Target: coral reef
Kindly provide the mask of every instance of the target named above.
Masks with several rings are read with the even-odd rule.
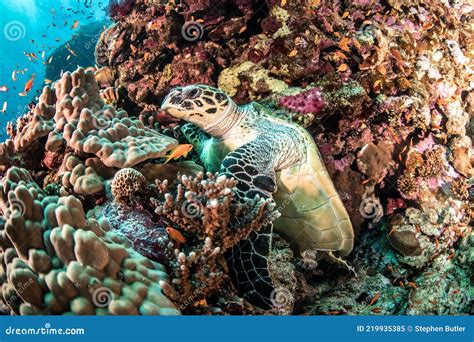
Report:
[[[9,139],[0,144],[0,172],[2,176],[0,244],[3,311],[16,314],[52,313],[117,314],[135,313],[164,314],[186,313],[219,314],[263,313],[235,295],[223,257],[226,250],[264,220],[273,219],[275,209],[265,202],[236,205],[232,180],[209,175],[197,159],[163,165],[159,158],[179,143],[189,143],[180,132],[179,123],[158,109],[165,95],[174,87],[198,83],[220,87],[240,105],[255,100],[270,113],[301,124],[312,134],[336,188],[350,216],[356,233],[355,250],[346,261],[354,267],[357,276],[314,255],[298,255],[277,240],[275,257],[288,266],[275,271],[296,275],[287,279],[296,289],[296,296],[283,292],[276,295],[277,310],[281,301],[293,309],[276,313],[313,314],[472,314],[472,293],[468,292],[472,275],[473,161],[472,139],[474,114],[472,5],[467,1],[320,1],[226,0],[221,2],[192,0],[174,1],[112,0],[109,10],[114,23],[101,34],[94,54],[99,68],[64,73],[59,81],[44,89],[35,107],[8,126]],[[115,186],[123,172],[142,174],[146,180],[129,187]],[[92,301],[95,288],[107,287],[113,301],[102,307]],[[191,204],[191,215],[181,207],[186,203]]]
[[[98,45],[97,62],[115,70],[117,80],[127,89],[131,100],[144,112],[157,106],[172,86],[194,83],[217,85],[240,103],[257,100],[276,113],[303,124],[313,134],[337,189],[345,203],[362,244],[371,235],[384,239],[391,254],[413,280],[418,276],[420,267],[428,267],[439,258],[450,255],[471,233],[472,210],[469,206],[472,171],[472,142],[466,133],[472,116],[472,73],[469,39],[473,33],[466,25],[473,7],[466,2],[452,4],[436,1],[428,6],[421,2],[355,2],[350,4],[328,1],[312,3],[261,1],[250,3],[238,1],[226,1],[227,11],[213,7],[211,2],[185,1],[181,4],[153,5],[139,2],[126,16],[120,18]],[[372,256],[368,250],[362,257],[353,256],[351,262],[363,268],[372,268],[372,258],[383,260],[383,254]],[[383,273],[388,265],[382,263],[376,270]],[[193,24],[194,36],[184,30]],[[133,47],[127,51],[128,42],[133,40]],[[428,226],[437,226],[435,235]],[[367,277],[353,280],[363,283]]]
[[[159,282],[168,280],[162,266],[136,253],[124,239],[110,230],[107,220],[102,217],[86,217],[81,202],[73,196],[58,197],[45,195],[26,170],[13,167],[3,177],[1,191],[1,204],[4,215],[1,232],[1,252],[2,305],[18,314],[65,314],[69,313],[82,315],[101,314],[127,315],[142,314],[179,314],[179,310],[162,294]]]
[[[269,199],[247,199],[244,204],[235,199],[235,194],[233,190],[236,184],[236,180],[208,173],[205,178],[202,172],[195,177],[181,176],[173,185],[167,181],[157,181],[156,184],[159,197],[151,200],[156,206],[156,214],[163,217],[165,221],[170,225],[167,230],[175,248],[170,257],[169,266],[173,271],[169,285],[163,285],[164,291],[176,302],[180,303],[180,308],[184,309],[198,305],[200,301],[204,300],[211,295],[230,296],[222,291],[225,287],[232,287],[228,274],[228,270],[224,256],[226,251],[245,238],[253,231],[257,231],[265,224],[276,218],[275,206]]]
[[[146,160],[159,157],[178,143],[174,140],[146,127],[138,119],[130,118],[125,111],[116,111],[113,107],[105,105],[99,94],[99,88],[92,69],[85,71],[80,68],[71,74],[66,72],[58,83],[54,83],[54,90],[49,87],[45,87],[37,105],[32,112],[26,114],[26,123],[17,124],[17,129],[12,139],[15,146],[15,151],[21,153],[32,149],[35,145],[42,144],[38,140],[47,136],[45,143],[46,151],[56,153],[68,148],[73,149],[77,155],[94,154],[108,167],[115,167],[119,168],[133,166]]]

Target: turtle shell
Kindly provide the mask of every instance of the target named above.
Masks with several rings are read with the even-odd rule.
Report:
[[[350,219],[325,167],[320,154],[314,142],[307,132],[302,130],[306,140],[306,158],[297,164],[277,172],[277,191],[273,196],[281,216],[274,223],[275,230],[287,240],[293,248],[301,252],[308,250],[337,251],[341,256],[347,255],[352,251],[354,236]]]

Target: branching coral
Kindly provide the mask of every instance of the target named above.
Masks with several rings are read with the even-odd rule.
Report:
[[[175,261],[170,262],[174,273],[171,274],[172,281],[170,287],[163,288],[169,292],[171,297],[180,303],[184,307],[191,307],[210,294],[218,291],[224,282],[228,282],[227,268],[223,253],[254,231],[258,231],[262,226],[276,218],[275,206],[271,201],[262,199],[247,200],[243,205],[235,199],[233,188],[236,184],[236,180],[209,173],[205,176],[201,173],[194,177],[183,176],[173,184],[163,181],[157,181],[158,198],[152,200],[156,207],[156,213],[164,217],[170,226],[168,230],[171,238],[175,243],[176,249],[172,256]]]

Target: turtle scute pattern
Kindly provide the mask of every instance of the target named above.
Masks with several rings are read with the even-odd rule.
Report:
[[[307,144],[308,151],[305,162],[297,164],[278,173],[278,191],[274,196],[275,201],[280,204],[279,209],[282,215],[275,223],[275,228],[301,252],[307,250],[325,250],[338,252],[341,256],[347,255],[352,251],[354,237],[351,222],[325,167],[315,145]]]
[[[110,230],[109,222],[103,217],[96,217],[93,211],[86,215],[80,201],[73,196],[46,196],[24,168],[11,167],[4,176],[0,188],[0,204],[5,217],[0,223],[0,309],[11,314],[32,315],[36,314],[117,315],[175,315],[180,313],[174,305],[161,291],[160,281],[166,282],[168,278],[163,266],[144,257],[135,252],[127,240]]]

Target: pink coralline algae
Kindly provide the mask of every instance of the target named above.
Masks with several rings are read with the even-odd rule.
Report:
[[[325,107],[325,103],[319,88],[316,87],[293,96],[284,96],[280,99],[279,104],[283,107],[291,111],[296,112],[302,114],[310,114],[308,113],[316,114],[320,113]]]

